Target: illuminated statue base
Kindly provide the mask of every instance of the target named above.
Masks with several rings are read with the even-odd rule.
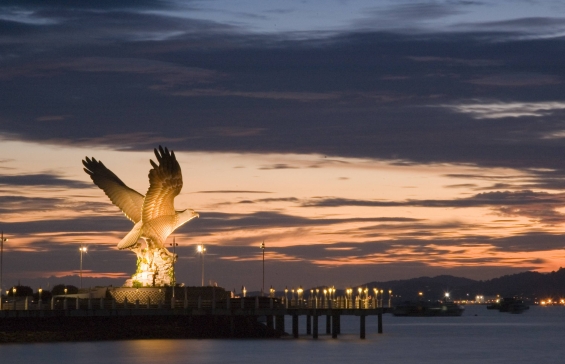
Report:
[[[137,271],[132,277],[125,282],[124,287],[155,287],[172,286],[174,283],[174,264],[178,255],[170,253],[166,248],[155,248],[151,249],[142,247],[138,245],[131,249],[137,256]]]

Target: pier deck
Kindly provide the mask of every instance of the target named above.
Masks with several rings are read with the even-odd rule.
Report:
[[[114,318],[122,322],[128,318],[133,321],[177,320],[177,324],[190,325],[194,322],[215,322],[228,326],[226,337],[237,337],[241,330],[240,326],[258,322],[260,317],[269,332],[285,333],[285,316],[291,316],[292,337],[299,338],[299,316],[306,316],[306,334],[315,339],[320,335],[320,316],[325,317],[325,333],[336,339],[341,332],[341,316],[359,316],[359,338],[364,339],[366,335],[366,316],[376,316],[378,323],[378,333],[383,333],[382,314],[390,312],[391,308],[353,308],[328,302],[320,307],[316,307],[306,301],[296,304],[282,303],[278,299],[263,297],[247,297],[245,298],[235,298],[212,301],[199,299],[195,301],[184,300],[171,300],[170,305],[147,303],[143,305],[126,301],[120,303],[113,300],[72,298],[54,299],[49,303],[25,303],[11,306],[5,304],[0,313],[0,331],[5,327],[20,322],[29,322],[38,321],[45,322],[61,320],[80,322],[80,318],[89,318],[89,322]]]

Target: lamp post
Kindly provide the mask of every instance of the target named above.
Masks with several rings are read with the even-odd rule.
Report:
[[[179,244],[176,244],[176,241],[174,236],[173,239],[173,243],[169,245],[173,247],[173,251],[172,270],[172,288],[173,286],[172,294],[173,299],[175,296],[176,275],[175,269],[176,253],[176,246]]]
[[[381,288],[380,292],[381,296],[380,302],[380,306],[383,307],[384,289],[383,291]]]
[[[3,264],[3,248],[4,242],[8,241],[8,239],[4,237],[3,231],[1,231],[0,244],[0,292],[2,292],[3,282],[2,278]],[[2,301],[0,297],[0,311],[2,308]]]
[[[197,247],[197,253],[199,253],[201,257],[201,286],[204,286],[204,254],[206,251],[206,249],[204,245],[203,244],[199,244]]]
[[[275,289],[271,286],[269,291],[270,293],[269,297],[274,298],[275,296]]]
[[[83,258],[83,253],[85,253],[87,252],[87,248],[85,246],[81,246],[79,249],[80,253],[80,287],[82,290],[82,276]]]
[[[42,301],[41,297],[42,293],[42,289],[41,286],[38,290],[38,302],[39,300],[38,305],[41,310]]]
[[[260,248],[262,251],[262,283],[261,296],[265,295],[264,294],[264,290],[265,272],[265,245],[264,241],[263,241],[260,246]]]
[[[358,304],[356,308],[362,308],[362,288],[360,287],[358,287]]]
[[[388,294],[389,292],[389,297],[388,306],[390,309],[391,305],[392,290],[389,289]]]
[[[13,295],[13,310],[16,310],[16,287],[13,287],[12,291]]]

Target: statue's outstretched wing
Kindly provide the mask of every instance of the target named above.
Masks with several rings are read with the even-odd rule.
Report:
[[[103,163],[95,159],[86,157],[83,163],[85,172],[89,174],[94,183],[105,192],[112,202],[115,205],[121,209],[128,219],[136,223],[141,220],[141,212],[144,200],[144,196],[132,189],[126,186],[115,174],[105,167]]]
[[[145,197],[142,210],[142,219],[146,222],[165,215],[175,215],[174,203],[174,199],[180,192],[183,184],[180,165],[177,161],[173,151],[169,152],[167,148],[163,149],[160,145],[159,148],[154,150],[159,166],[151,160],[149,161],[154,168],[150,170],[149,175],[150,186]]]

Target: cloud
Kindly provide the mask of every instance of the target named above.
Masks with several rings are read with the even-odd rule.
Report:
[[[507,33],[503,38],[510,39],[535,39],[544,38],[561,37],[565,29],[565,18],[559,17],[540,16],[538,17],[523,17],[511,19],[507,19],[492,21],[479,21],[471,23],[460,23],[453,26],[456,29],[480,31],[481,32],[496,32]]]
[[[251,193],[257,193],[261,194],[266,193],[271,193],[273,192],[264,191],[260,191],[240,190],[211,190],[209,191],[198,191],[195,193],[204,193],[208,194],[210,193],[217,194],[215,193],[222,194],[232,194]]]
[[[56,174],[22,174],[18,175],[0,175],[0,185],[19,186],[35,186],[65,188],[91,188],[91,184],[80,181],[65,179],[61,176]]]
[[[470,80],[469,82],[473,84],[490,86],[511,87],[517,87],[553,85],[561,83],[560,77],[550,75],[527,73],[521,73],[519,74],[502,74],[492,75]]]
[[[469,207],[486,206],[509,205],[522,205],[543,203],[553,205],[562,205],[565,201],[565,195],[561,194],[551,194],[543,192],[526,191],[501,191],[480,193],[470,197],[448,200],[415,200],[397,201],[375,200],[359,200],[339,198],[324,198],[314,199],[304,203],[303,206],[308,207],[331,207],[352,206],[383,207],[406,206],[429,207]]]
[[[542,117],[552,112],[565,109],[565,102],[515,102],[505,103],[501,102],[493,103],[480,103],[466,104],[444,105],[443,106],[457,112],[471,115],[477,119],[493,119],[513,117],[523,117],[527,116],[534,117]]]
[[[278,163],[280,164],[276,164],[269,166],[263,166],[258,169],[263,170],[269,170],[288,169],[298,169],[299,167],[290,166],[290,165],[282,163]]]

